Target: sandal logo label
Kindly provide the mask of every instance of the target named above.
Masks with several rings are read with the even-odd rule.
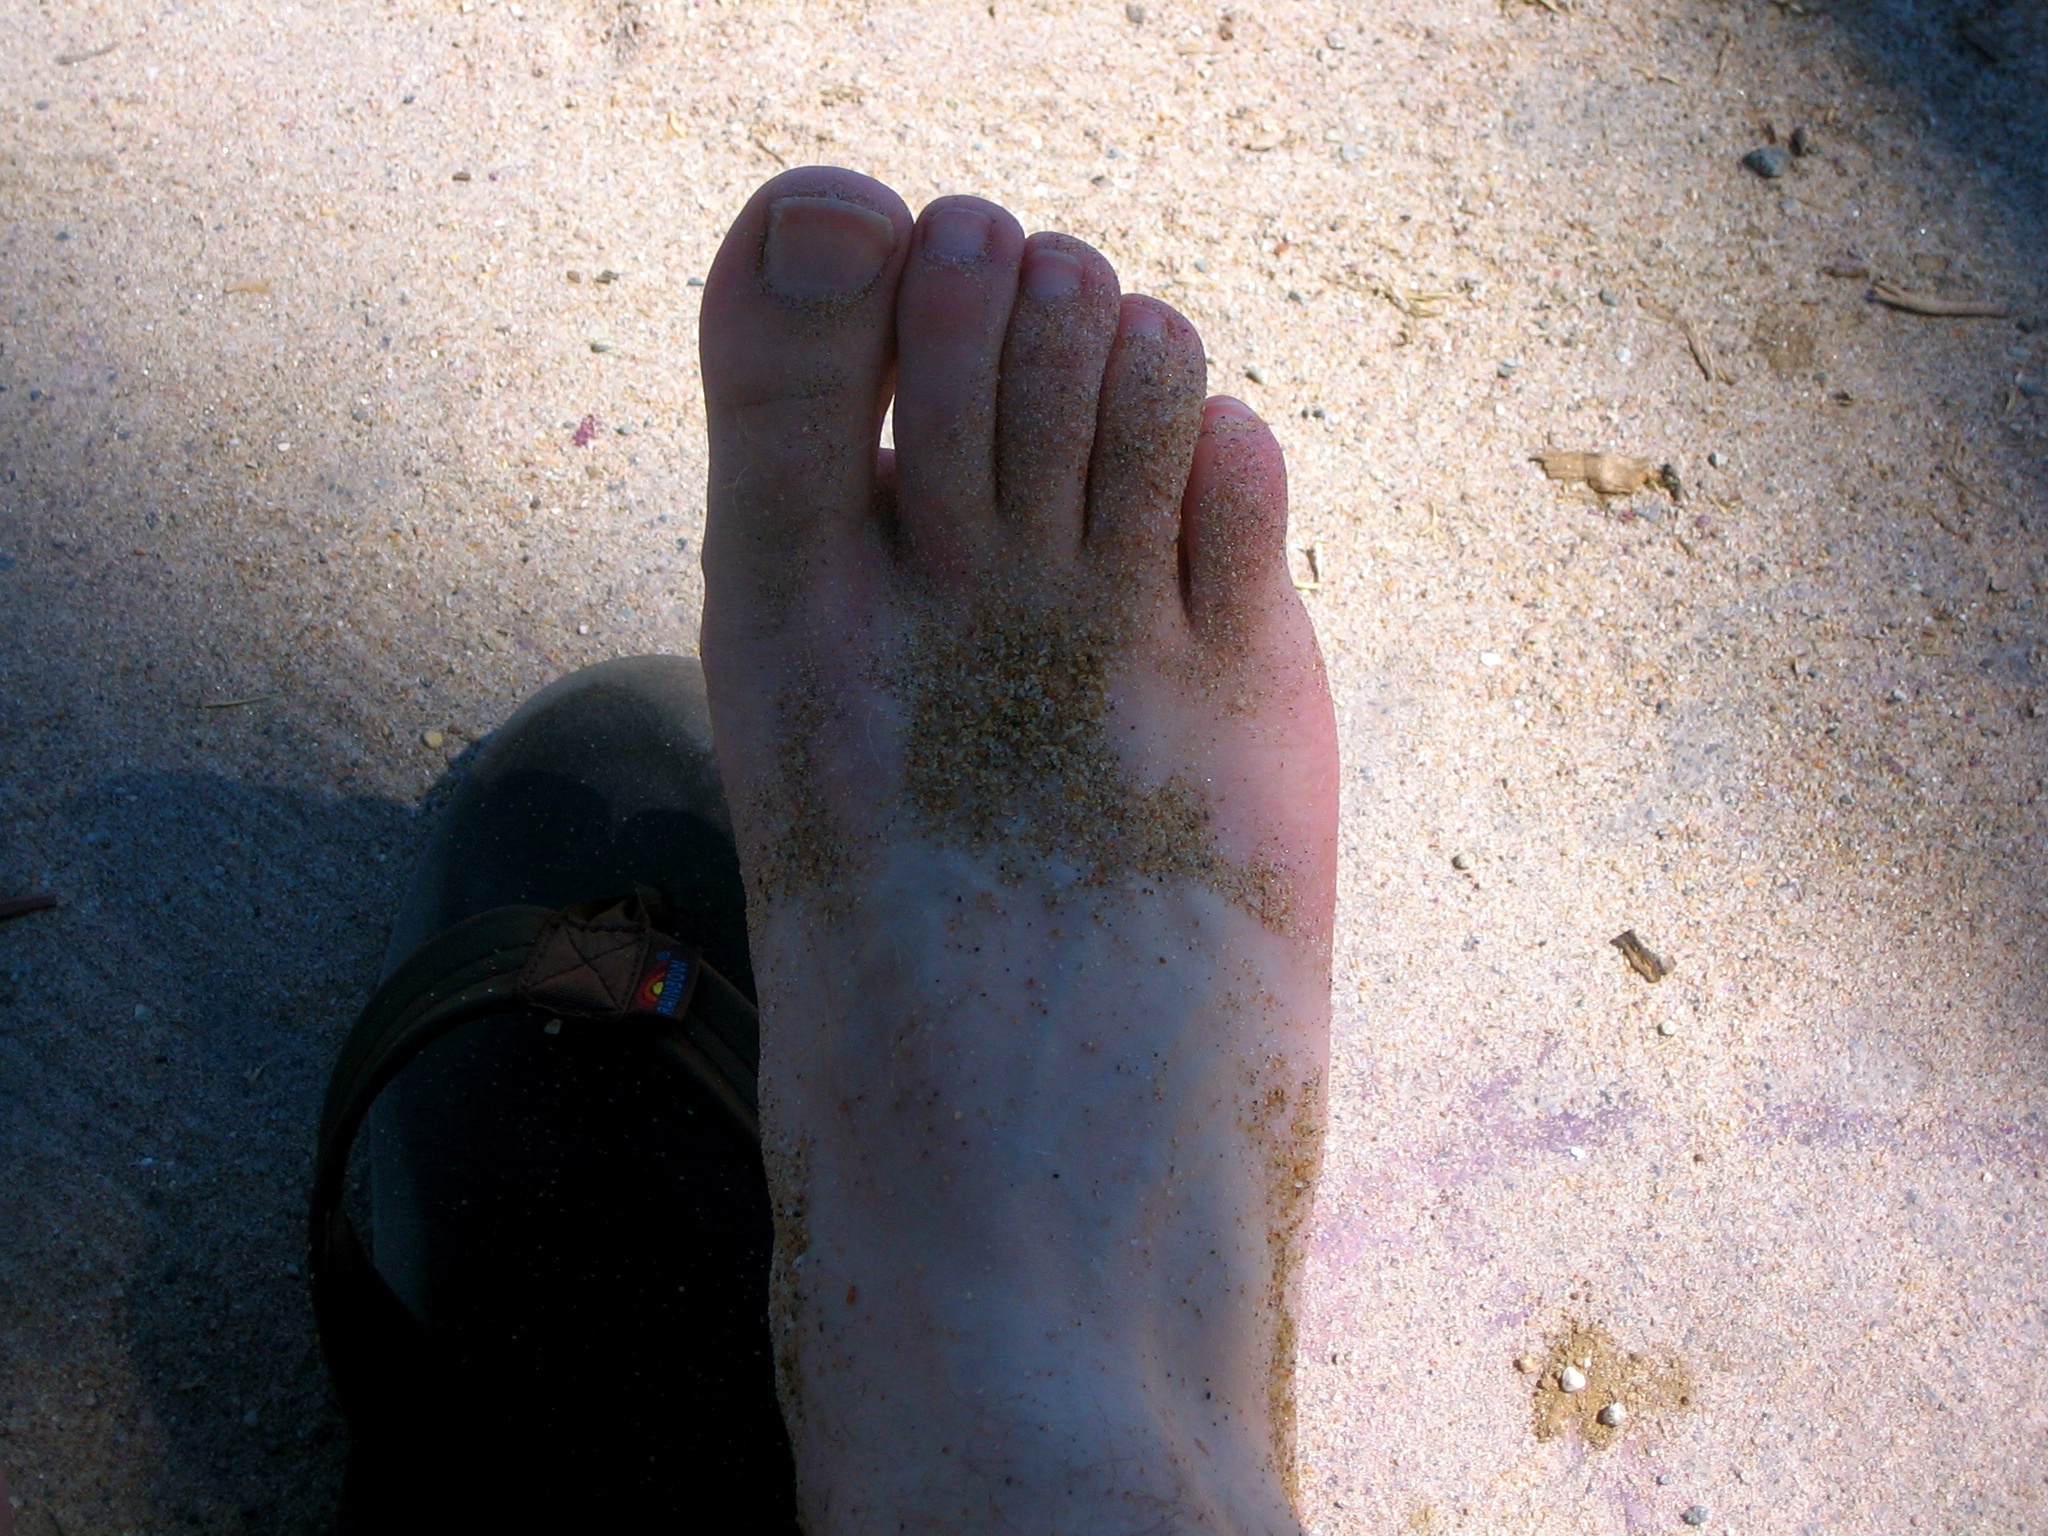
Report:
[[[681,1014],[691,993],[695,967],[693,955],[673,950],[660,950],[651,956],[629,1006],[630,1012],[649,1013],[672,1018]]]

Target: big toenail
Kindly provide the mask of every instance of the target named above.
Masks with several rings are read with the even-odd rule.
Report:
[[[1025,260],[1021,277],[1022,286],[1027,298],[1038,301],[1058,300],[1071,296],[1081,288],[1084,273],[1081,261],[1067,252],[1051,248],[1039,247],[1030,251]]]
[[[988,253],[994,222],[986,215],[972,208],[954,207],[935,212],[926,220],[924,248],[927,255],[939,261],[966,262],[981,260]]]
[[[762,272],[769,288],[785,296],[800,299],[848,298],[863,292],[881,271],[896,243],[893,222],[878,212],[837,198],[794,196],[778,200],[770,209]]]

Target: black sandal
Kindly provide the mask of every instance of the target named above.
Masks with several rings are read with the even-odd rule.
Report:
[[[394,930],[385,976],[344,1044],[323,1106],[311,1217],[311,1285],[322,1344],[352,1437],[340,1531],[604,1529],[790,1533],[796,1531],[790,1447],[776,1406],[766,1306],[771,1223],[754,1115],[758,1042],[740,882],[695,661],[655,657],[601,663],[554,684],[528,702],[482,750],[425,853]],[[374,1244],[358,1235],[365,1205]]]

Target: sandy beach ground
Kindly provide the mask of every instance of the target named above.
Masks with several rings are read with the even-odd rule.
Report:
[[[0,925],[0,1461],[27,1534],[315,1531],[331,1520],[341,1452],[299,1272],[313,1108],[439,793],[526,692],[587,660],[694,645],[704,496],[694,285],[747,191],[783,165],[832,160],[891,180],[911,202],[972,190],[1090,241],[1203,329],[1212,381],[1270,416],[1291,457],[1296,568],[1328,653],[1346,756],[1333,1126],[1313,1220],[1299,1371],[1302,1508],[1315,1532],[2037,1532],[2048,1528],[2048,1199],[2042,930],[2048,910],[2048,10],[2028,0],[1395,0],[1388,4],[869,3],[9,4],[0,37],[0,897],[49,889],[61,907]],[[1547,450],[1611,451],[1674,468],[1678,485],[1604,499],[1530,462]],[[1925,315],[1871,301],[1872,284],[2004,316]],[[1671,967],[1652,984],[1609,941],[1626,929]]]

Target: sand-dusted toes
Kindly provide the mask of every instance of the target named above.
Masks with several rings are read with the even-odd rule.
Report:
[[[736,219],[706,281],[700,340],[707,399],[710,459],[706,561],[751,571],[871,537],[879,429],[894,382],[896,289],[909,244],[912,218],[895,192],[868,177],[827,167],[787,171],[761,188]],[[748,604],[752,618],[769,617],[759,602]]]
[[[895,411],[897,454],[898,529],[903,557],[935,579],[961,582],[991,556],[997,493],[994,451],[999,373],[1025,241],[1022,230],[1009,212],[978,198],[942,198],[922,212],[898,296],[899,375]]]
[[[1079,552],[1085,521],[1085,502],[1103,372],[1117,330],[1119,287],[1114,269],[1102,255],[1072,236],[1040,233],[1029,239],[1003,357],[996,439],[997,475],[1004,522],[1022,542],[1060,569]]]
[[[1155,607],[1178,606],[1180,514],[1202,416],[1206,368],[1200,336],[1185,318],[1157,299],[1133,295],[1122,300],[1116,338],[1106,366],[1099,405],[1089,489],[1086,542],[1111,577],[1125,583]]]

